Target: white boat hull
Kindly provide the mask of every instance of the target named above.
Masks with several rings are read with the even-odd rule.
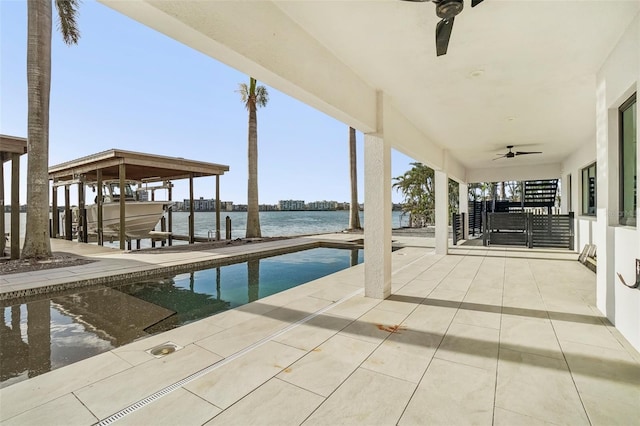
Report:
[[[149,232],[153,230],[163,215],[165,206],[167,205],[167,201],[127,201],[125,204],[125,235],[130,239],[149,238]],[[103,235],[108,236],[119,237],[120,225],[120,204],[117,202],[103,204]],[[87,224],[89,233],[97,233],[97,219],[98,215],[97,204],[87,206]]]

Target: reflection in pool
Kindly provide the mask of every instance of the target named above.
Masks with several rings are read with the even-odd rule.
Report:
[[[57,296],[23,304],[4,307],[4,320],[0,326],[0,388],[115,348],[152,334],[171,329],[262,298],[363,262],[363,249],[316,248],[178,275],[174,277],[126,284],[116,287],[101,287],[62,296]]]

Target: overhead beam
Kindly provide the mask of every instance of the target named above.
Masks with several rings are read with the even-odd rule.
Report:
[[[500,167],[481,169],[471,169],[467,170],[467,177],[466,181],[470,183],[487,182],[516,181],[543,179],[558,179],[562,176],[561,163],[555,163],[553,164],[545,164],[526,166]]]
[[[99,0],[104,4],[201,52],[249,75],[363,132],[376,131],[376,90],[370,86],[351,69],[295,22],[274,3],[265,1],[258,2],[148,1]]]
[[[386,97],[384,105],[385,121],[385,131],[384,129],[385,140],[388,140],[392,147],[396,149],[415,160],[435,169],[445,171],[449,177],[463,183],[466,177],[466,168],[453,155],[429,138],[422,132],[410,121],[403,115],[395,107],[390,99]]]

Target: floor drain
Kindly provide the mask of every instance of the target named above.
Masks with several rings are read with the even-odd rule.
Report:
[[[182,347],[174,343],[171,342],[167,342],[152,348],[145,351],[150,354],[157,358],[163,357],[172,353],[178,350],[182,349]]]

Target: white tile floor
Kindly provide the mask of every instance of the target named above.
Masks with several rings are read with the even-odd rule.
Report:
[[[362,265],[164,334],[151,337],[0,390],[0,421],[4,424],[92,424],[214,363],[211,371],[119,420],[123,424],[304,424],[443,424],[518,425],[522,424],[623,425],[638,424],[640,417],[640,356],[595,310],[595,275],[575,260],[578,255],[556,251],[498,250],[455,248],[449,256],[436,256],[430,248],[412,246],[393,253],[393,295],[385,301],[368,299],[353,292],[362,287]],[[143,351],[164,341],[174,341],[185,348],[159,360]],[[294,322],[332,306],[306,322],[282,333]],[[351,294],[349,298],[334,306],[330,303]]]

